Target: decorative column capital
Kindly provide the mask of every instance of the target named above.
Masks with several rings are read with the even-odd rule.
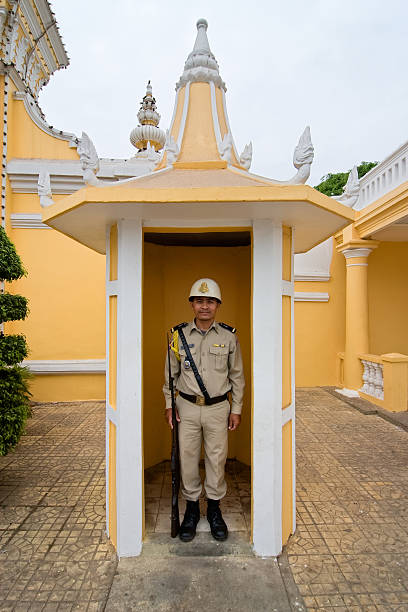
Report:
[[[364,258],[369,256],[373,249],[369,248],[351,248],[349,249],[345,249],[341,251],[344,256],[346,259],[357,258],[363,257]]]
[[[351,240],[340,245],[336,248],[339,252],[343,253],[346,259],[355,258],[364,258],[368,257],[373,250],[379,246],[380,242],[373,240],[363,240],[351,239]]]

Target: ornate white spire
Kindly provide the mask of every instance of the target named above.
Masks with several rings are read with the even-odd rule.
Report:
[[[160,120],[160,115],[157,111],[156,106],[156,101],[152,94],[152,88],[149,80],[146,90],[146,94],[142,100],[140,109],[137,116],[140,122],[139,126],[132,130],[130,137],[131,143],[140,151],[147,150],[149,141],[152,147],[157,151],[162,150],[166,139],[164,131],[157,127]]]
[[[226,91],[226,86],[220,76],[218,63],[210,49],[207,34],[208,22],[204,19],[197,20],[197,35],[193,50],[189,55],[185,63],[184,71],[180,79],[176,85],[176,90],[184,86],[189,82],[208,82],[213,81],[215,85],[222,88]]]

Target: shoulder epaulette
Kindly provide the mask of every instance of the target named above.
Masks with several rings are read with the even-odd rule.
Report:
[[[173,333],[179,329],[180,329],[188,325],[188,323],[187,322],[183,322],[171,328],[171,332]]]
[[[236,333],[237,329],[225,323],[221,322],[219,322],[219,325],[225,329],[231,332],[232,333]]]

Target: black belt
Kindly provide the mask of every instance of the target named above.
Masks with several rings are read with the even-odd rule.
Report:
[[[206,401],[204,397],[202,396],[190,395],[183,392],[179,390],[179,395],[186,400],[201,406],[202,405],[211,405],[222,402],[222,401],[226,400],[228,396],[228,392],[220,396],[210,398]]]

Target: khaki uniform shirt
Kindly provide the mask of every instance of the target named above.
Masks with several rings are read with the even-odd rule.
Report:
[[[241,414],[244,388],[244,378],[242,358],[239,342],[235,334],[222,327],[216,321],[203,335],[192,320],[183,330],[186,340],[199,373],[210,396],[210,397],[221,396],[231,390],[231,413]],[[174,388],[190,395],[202,395],[191,366],[185,367],[186,354],[181,341],[179,337],[178,347],[180,362],[173,351],[170,351],[171,357],[171,368],[174,381]],[[163,389],[167,409],[171,408],[171,396],[168,384],[168,360],[166,357],[165,368],[165,383]]]

